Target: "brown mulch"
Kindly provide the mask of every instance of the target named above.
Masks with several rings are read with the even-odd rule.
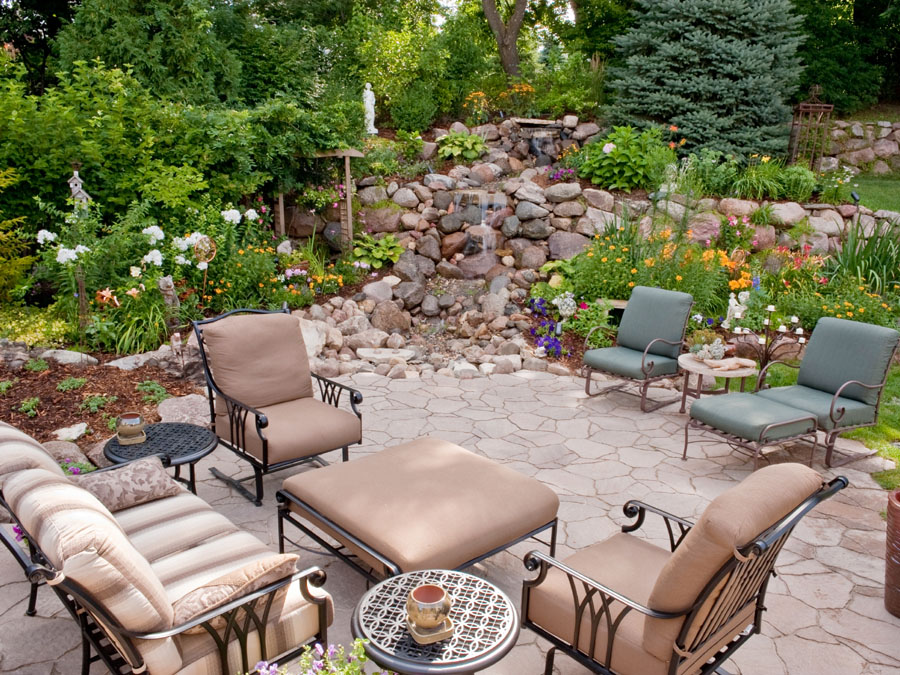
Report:
[[[77,442],[83,449],[110,435],[108,420],[128,411],[139,411],[149,423],[159,421],[157,404],[143,401],[144,393],[136,391],[135,386],[142,382],[152,380],[162,385],[171,397],[203,392],[194,383],[172,375],[157,367],[146,366],[130,371],[103,366],[102,362],[117,358],[111,355],[93,354],[101,361],[101,365],[93,366],[64,365],[48,359],[49,369],[42,372],[32,372],[25,369],[12,370],[0,363],[0,380],[17,380],[5,395],[0,395],[0,418],[42,441],[55,440],[52,431],[82,422],[87,422],[89,432]],[[116,400],[95,413],[79,408],[85,398],[92,395],[115,396]],[[87,383],[79,389],[65,392],[56,391],[57,384],[68,377],[87,378]],[[24,400],[32,397],[40,398],[36,417],[30,417],[18,410]]]

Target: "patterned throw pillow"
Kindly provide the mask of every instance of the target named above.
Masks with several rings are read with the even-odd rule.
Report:
[[[206,583],[175,601],[173,605],[175,616],[174,624],[178,626],[212,609],[249,594],[294,573],[299,556],[292,554],[274,554],[251,562]],[[217,617],[212,623],[213,628],[219,628],[225,625],[221,617]],[[206,632],[201,625],[188,630],[189,634]]]
[[[116,468],[105,471],[70,476],[70,480],[90,492],[113,513],[121,510],[181,493],[184,489],[168,475],[159,457],[153,456],[133,461]]]

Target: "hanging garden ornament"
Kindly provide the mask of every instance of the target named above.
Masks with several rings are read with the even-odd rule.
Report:
[[[193,246],[193,253],[196,260],[198,269],[202,269],[204,275],[202,293],[205,296],[207,281],[207,275],[208,265],[215,257],[217,252],[217,248],[213,239],[206,235],[202,235]]]

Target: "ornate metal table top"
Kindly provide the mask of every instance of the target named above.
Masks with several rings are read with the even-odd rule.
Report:
[[[353,614],[352,629],[354,636],[369,640],[366,650],[371,658],[381,666],[404,673],[439,674],[476,672],[500,660],[513,646],[518,636],[518,615],[512,603],[503,592],[487,581],[466,573],[446,570],[423,570],[391,577],[377,584],[362,597]],[[449,616],[454,624],[454,634],[447,640],[429,645],[418,645],[406,629],[406,600],[411,590],[423,583],[436,584],[445,589],[453,601]]]
[[[167,456],[172,466],[195,462],[214,450],[217,444],[217,436],[208,429],[197,425],[184,423],[158,423],[148,425],[145,429],[147,440],[142,443],[124,446],[119,444],[115,435],[104,445],[104,453],[111,461],[119,463],[155,455]]]

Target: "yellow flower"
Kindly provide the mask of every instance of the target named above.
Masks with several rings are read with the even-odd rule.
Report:
[[[264,287],[264,284],[261,282],[258,284],[260,288]]]
[[[888,303],[881,303],[881,306],[886,309],[888,309],[889,308],[887,304]]]
[[[615,261],[616,263],[620,263],[622,262],[622,258],[616,258]]]
[[[865,311],[866,310],[862,307],[859,307],[858,310],[859,313],[864,313]]]
[[[649,267],[653,267],[655,265],[655,261],[653,258],[649,258],[644,260],[645,266]]]
[[[243,249],[239,249],[239,252],[238,250],[239,255],[244,255],[244,251]]]
[[[863,291],[865,290],[865,287],[861,285],[858,288],[858,290]]]
[[[749,157],[754,158],[760,157],[759,156],[758,154],[753,154]]]
[[[242,263],[238,262],[237,265],[238,268],[242,267]]]
[[[771,157],[766,155],[761,158],[761,162],[763,163],[767,163],[770,161]]]
[[[587,254],[587,257],[592,257],[594,256],[594,252],[593,251],[589,251]]]
[[[605,262],[604,263],[608,261],[608,258],[606,257],[602,257],[601,260],[601,262]]]
[[[846,313],[848,317],[852,317],[853,315],[853,313],[849,311]]]
[[[610,245],[609,248],[611,250],[615,250],[616,248],[616,246],[614,245]]]
[[[637,269],[636,268],[632,268],[631,270],[631,274],[635,274],[637,273]]]
[[[676,281],[680,282],[681,280],[682,282],[682,276],[680,275],[676,275]]]
[[[843,318],[843,315],[841,313],[837,313],[839,314],[836,314],[837,318]]]
[[[628,287],[634,287],[635,283],[633,281],[628,283]]]
[[[629,250],[629,248],[627,247],[623,247],[622,250],[624,252],[628,252]]]

